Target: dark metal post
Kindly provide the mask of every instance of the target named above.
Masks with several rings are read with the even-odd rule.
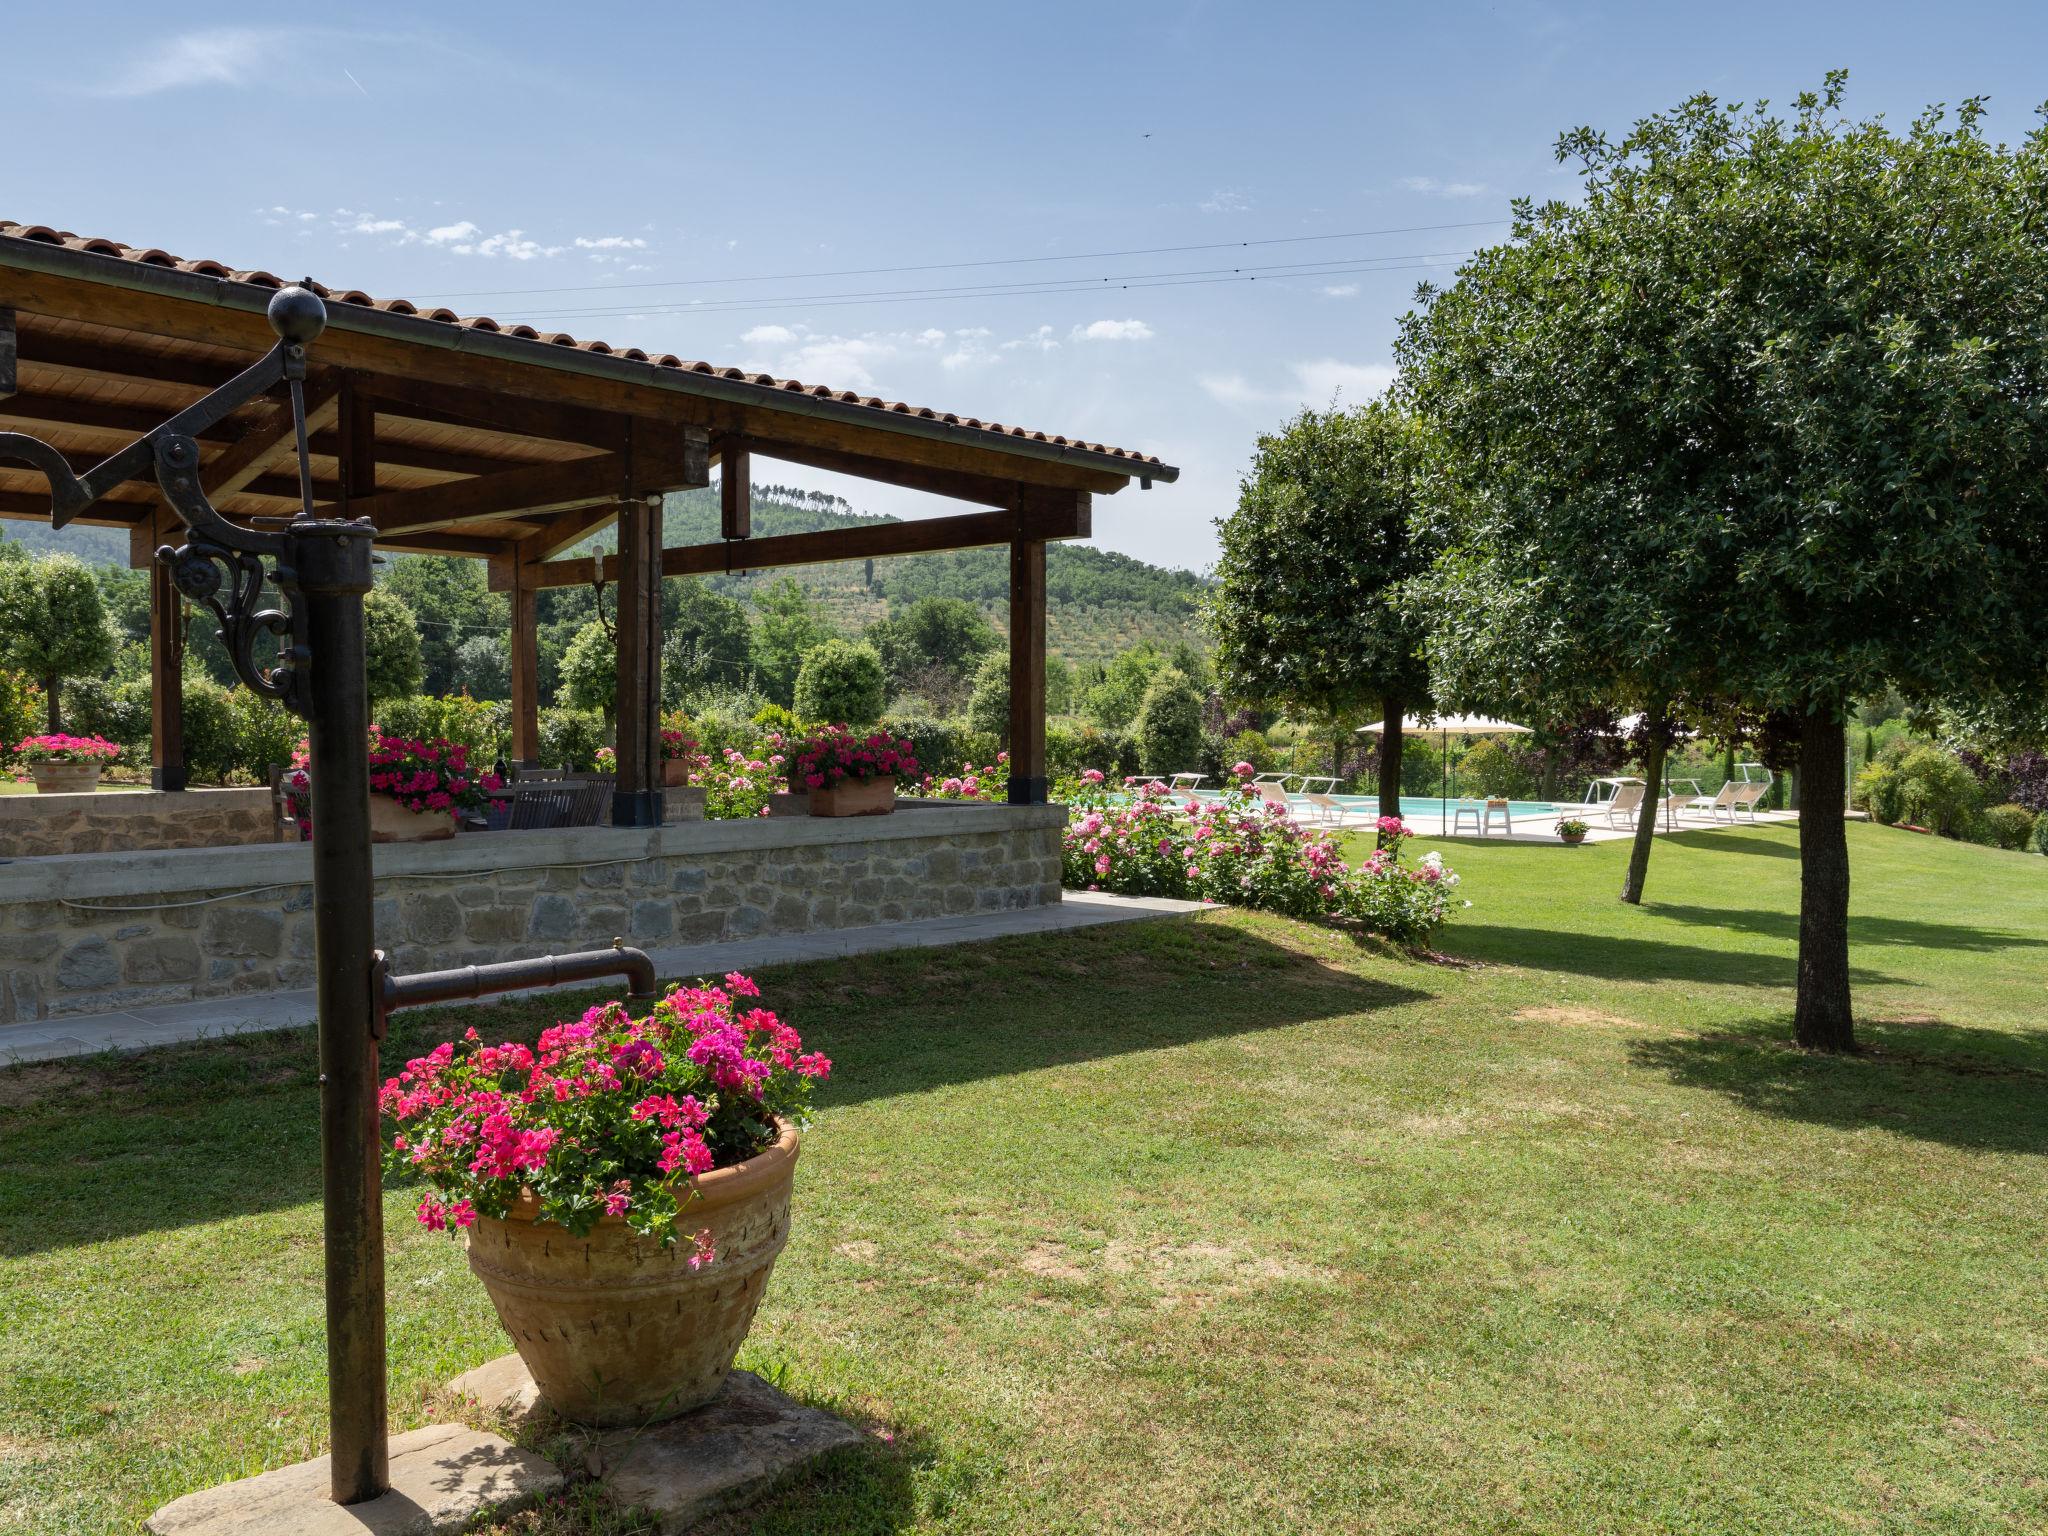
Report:
[[[366,743],[368,728],[363,601],[371,586],[372,531],[364,524],[301,520],[289,528],[279,584],[297,593],[305,627],[310,761],[317,797],[313,859],[320,1067],[332,1497],[344,1505],[375,1497],[388,1487],[385,1296],[379,1153],[377,1005],[373,995],[372,868]]]

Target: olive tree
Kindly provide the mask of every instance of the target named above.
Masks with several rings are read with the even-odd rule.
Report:
[[[1362,721],[1375,710],[1384,720],[1380,773],[1381,813],[1399,816],[1402,715],[1429,710],[1428,674],[1420,653],[1421,625],[1395,598],[1428,563],[1428,547],[1414,518],[1416,481],[1423,457],[1423,437],[1413,418],[1381,401],[1360,408],[1304,411],[1277,432],[1261,436],[1236,509],[1219,523],[1222,552],[1207,616],[1216,644],[1215,664],[1223,691],[1238,699],[1280,705],[1329,720]]]
[[[1447,605],[1460,616],[1437,644],[1449,670],[1501,667],[1529,691],[1584,698],[1623,682],[1642,699],[1688,700],[1764,722],[1796,741],[1802,865],[1795,1037],[1807,1047],[1854,1048],[1847,947],[1849,861],[1843,820],[1845,723],[1859,700],[1894,688],[1910,702],[2037,696],[2048,673],[2048,371],[2048,134],[2007,149],[1982,134],[1982,102],[1925,114],[1904,130],[1843,117],[1841,74],[1785,118],[1700,97],[1641,122],[1618,143],[1589,128],[1564,136],[1557,153],[1578,165],[1584,193],[1575,204],[1517,205],[1512,240],[1480,254],[1405,320],[1400,352],[1411,398],[1446,441]]]
[[[115,640],[100,588],[89,568],[73,555],[61,554],[0,561],[0,664],[30,675],[43,689],[47,728],[52,734],[61,730],[60,693],[65,678],[98,675],[115,660]]]

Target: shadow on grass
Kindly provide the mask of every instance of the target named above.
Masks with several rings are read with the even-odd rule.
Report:
[[[1722,1094],[1750,1111],[1845,1130],[1883,1127],[1901,1135],[1967,1149],[2042,1155],[2048,1152],[2048,1040],[1927,1020],[1912,1022],[1857,1021],[1861,1052],[1849,1057],[1801,1051],[1789,1042],[1789,1019],[1780,1017],[1703,1035],[1637,1041],[1629,1048],[1633,1064],[1661,1072],[1677,1083]]]
[[[1880,945],[1986,953],[2018,948],[2048,947],[2048,936],[1865,914],[1850,916],[1849,935],[1851,944]],[[1796,943],[1798,932],[1797,913],[1653,903],[1655,914],[1685,923],[1727,929]]]
[[[1797,841],[1758,836],[1748,829],[1739,827],[1725,830],[1705,829],[1683,831],[1667,835],[1666,841],[1673,844],[1713,852],[1737,852],[1797,861],[1800,855]]]
[[[1723,986],[1791,987],[1797,977],[1794,954],[1683,944],[1655,938],[1577,933],[1546,929],[1477,924],[1452,931],[1443,947],[1460,957],[1621,981],[1695,981]],[[1851,981],[1858,985],[1903,984],[1900,978],[1851,965]],[[1682,910],[1658,906],[1647,910],[1654,917]]]
[[[760,971],[765,1000],[837,1064],[820,1104],[851,1103],[1400,1005],[1424,996],[1421,990],[1371,979],[1241,929],[1171,920],[936,949],[908,950]],[[314,1203],[320,1198],[317,1054],[311,1030],[224,1039],[0,1072],[0,1256],[12,1257]],[[525,1039],[600,1000],[595,991],[406,1013],[395,1018],[383,1055],[385,1074],[473,1024],[488,1039]]]

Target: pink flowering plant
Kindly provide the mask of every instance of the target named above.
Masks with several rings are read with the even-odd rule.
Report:
[[[828,1058],[805,1050],[796,1031],[751,1001],[760,995],[753,980],[735,971],[720,985],[679,986],[638,1020],[618,1000],[543,1031],[535,1044],[484,1044],[474,1028],[409,1063],[380,1090],[380,1109],[394,1122],[385,1161],[391,1173],[420,1179],[430,1187],[417,1206],[418,1220],[432,1231],[473,1225],[479,1215],[503,1220],[523,1199],[533,1202],[535,1217],[582,1236],[602,1218],[616,1218],[665,1245],[675,1241],[698,1174],[746,1161],[774,1142],[779,1124],[806,1125],[811,1086],[831,1072]],[[710,1260],[707,1234],[698,1233],[692,1265]]]
[[[980,767],[967,760],[958,774],[941,776],[925,775],[916,793],[924,798],[989,802],[1006,802],[1008,798],[1009,770],[1009,753],[999,752],[994,762]]]
[[[13,750],[21,760],[32,762],[106,764],[118,757],[122,750],[118,744],[97,736],[82,737],[59,732],[31,735],[21,740]]]
[[[416,740],[388,733],[373,725],[368,740],[369,786],[371,793],[384,795],[415,812],[444,813],[459,822],[463,815],[503,809],[506,802],[495,798],[504,782],[494,771],[473,772],[469,764],[467,746],[442,739]],[[312,788],[307,741],[299,741],[284,783],[287,814],[299,823],[302,836],[310,835],[312,824]]]
[[[752,753],[728,745],[715,762],[707,753],[689,755],[689,784],[706,789],[706,815],[708,819],[740,819],[766,815],[769,797],[786,789],[786,758],[780,733],[772,733],[764,742],[756,743]]]
[[[840,725],[831,725],[802,737],[790,747],[794,786],[812,790],[837,787],[844,783],[865,782],[884,777],[911,778],[919,769],[910,740],[899,740],[879,731],[863,737]]]
[[[1250,764],[1239,764],[1237,784],[1218,797],[1184,802],[1159,783],[1128,780],[1117,794],[1098,770],[1059,786],[1058,797],[1070,805],[1070,819],[1063,835],[1063,880],[1071,887],[1127,894],[1207,900],[1305,919],[1351,923],[1406,944],[1423,944],[1449,919],[1459,878],[1434,851],[1411,865],[1400,854],[1410,830],[1395,817],[1377,822],[1379,846],[1355,862],[1345,860],[1336,837],[1302,826],[1280,807],[1263,804],[1249,788]]]

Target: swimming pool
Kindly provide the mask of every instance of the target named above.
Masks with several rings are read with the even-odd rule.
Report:
[[[1447,802],[1438,797],[1403,795],[1400,802],[1403,818],[1438,820],[1441,816],[1454,814],[1460,807],[1483,811],[1487,802],[1483,799],[1454,797]],[[1545,801],[1510,800],[1507,806],[1512,817],[1556,815],[1568,810],[1584,808]],[[1376,813],[1379,802],[1377,795],[1336,794],[1329,797],[1349,813]],[[1196,792],[1206,799],[1217,798],[1217,791],[1205,789]]]

